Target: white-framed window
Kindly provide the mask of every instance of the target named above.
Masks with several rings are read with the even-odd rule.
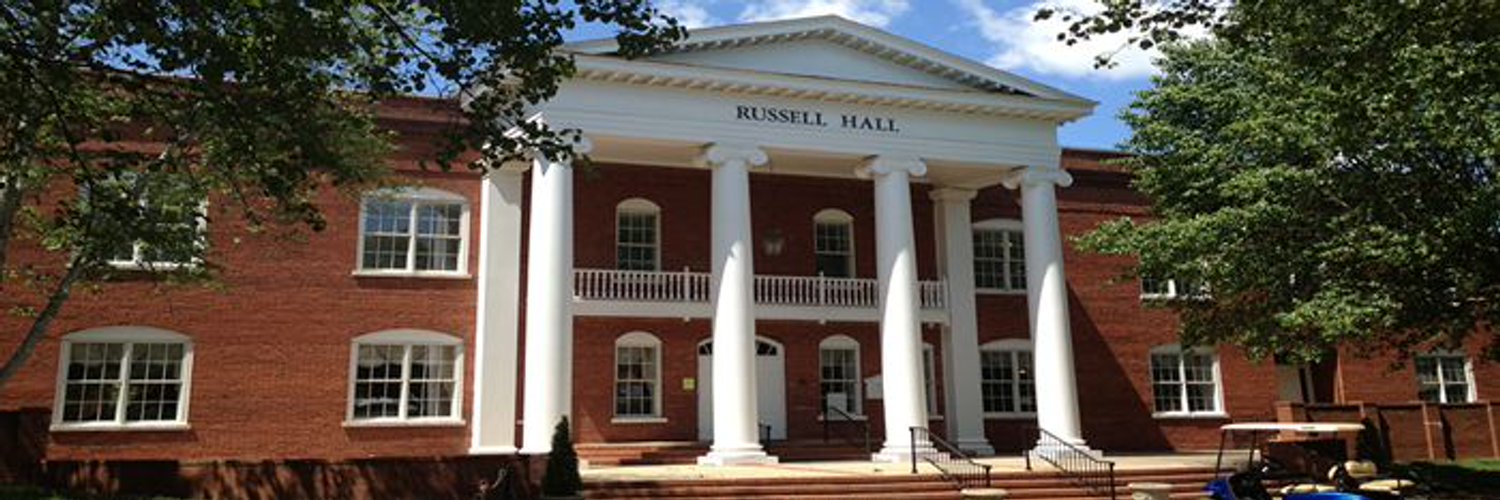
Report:
[[[926,389],[925,398],[927,410],[929,417],[940,416],[941,412],[938,406],[937,387],[937,380],[935,352],[934,345],[924,342],[923,347],[923,369],[924,381]]]
[[[1223,415],[1222,397],[1218,359],[1214,349],[1201,347],[1185,350],[1176,344],[1152,349],[1150,355],[1150,368],[1155,414],[1161,416],[1214,416]]]
[[[853,277],[855,273],[853,216],[844,211],[836,209],[824,209],[814,215],[814,243],[816,271],[821,276],[841,278]]]
[[[1468,403],[1476,400],[1475,388],[1472,367],[1467,356],[1460,353],[1441,352],[1416,356],[1414,364],[1417,376],[1419,400],[1436,403]]]
[[[661,416],[661,401],[659,388],[661,384],[661,344],[657,337],[645,332],[632,332],[621,336],[615,341],[615,417],[623,419],[638,418],[653,418]]]
[[[1021,292],[1026,291],[1026,276],[1024,252],[1023,227],[1021,221],[1006,219],[993,219],[975,223],[973,227],[973,251],[975,286],[980,291]]]
[[[1163,279],[1142,276],[1140,280],[1141,284],[1141,299],[1148,299],[1202,298],[1207,296],[1207,286],[1191,281],[1174,279]]]
[[[989,416],[1014,416],[1035,414],[1036,410],[1033,351],[1029,341],[1020,339],[1006,339],[989,342],[981,346],[981,399],[984,413]]]
[[[108,249],[105,259],[107,265],[116,269],[139,270],[167,270],[193,266],[199,263],[196,259],[208,244],[206,229],[207,219],[207,202],[189,189],[173,185],[171,177],[143,175],[130,171],[115,172],[83,189],[81,195],[87,203],[101,204],[103,209],[120,200],[99,199],[102,197],[122,197],[133,202],[139,209],[139,221],[152,224],[153,242],[172,242],[165,245],[150,245],[142,241],[122,241]]]
[[[651,201],[639,198],[632,198],[618,204],[616,210],[616,253],[617,270],[660,271],[660,207]]]
[[[402,329],[370,333],[353,338],[350,366],[349,408],[346,419],[350,425],[460,423],[463,367],[463,343],[461,339],[447,334],[424,330]]]
[[[819,345],[820,371],[820,395],[825,406],[837,408],[852,415],[862,415],[860,352],[859,343],[853,338],[842,335],[835,335],[824,339]]]
[[[80,429],[153,429],[186,428],[192,366],[192,343],[186,335],[154,328],[121,326],[93,329],[73,333],[63,337],[53,428],[57,430]]]
[[[463,276],[467,274],[469,204],[461,195],[430,188],[404,188],[381,190],[365,195],[361,206],[358,275],[398,275]]]

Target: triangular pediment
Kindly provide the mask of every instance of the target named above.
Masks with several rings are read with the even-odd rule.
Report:
[[[668,51],[645,58],[649,62],[899,86],[937,90],[994,93],[1091,104],[1088,100],[1022,77],[938,50],[899,36],[836,16],[815,17],[754,23],[692,30],[687,40]],[[615,53],[617,46],[611,39],[570,44],[565,48],[583,54],[606,56]]]

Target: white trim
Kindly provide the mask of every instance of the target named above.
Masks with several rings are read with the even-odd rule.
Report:
[[[471,205],[468,200],[459,194],[428,187],[381,188],[362,194],[359,204],[358,228],[353,276],[364,277],[433,278],[465,279],[470,278],[468,266],[470,241]],[[406,263],[403,269],[375,268],[365,268],[363,259],[367,232],[366,223],[368,206],[371,201],[394,202],[407,202],[411,204],[408,221]],[[416,270],[416,262],[419,213],[421,206],[456,205],[460,206],[459,241],[456,270]]]
[[[841,209],[833,208],[826,208],[815,213],[813,217],[813,244],[815,264],[818,257],[824,254],[839,255],[831,252],[821,252],[818,248],[817,228],[818,224],[831,225],[842,225],[846,228],[848,241],[848,251],[842,255],[846,258],[846,274],[842,277],[857,278],[857,272],[855,219],[851,214]]]
[[[827,350],[853,350],[853,372],[854,378],[852,379],[854,390],[853,399],[855,407],[850,409],[849,413],[853,416],[857,417],[865,415],[864,398],[864,379],[860,343],[855,339],[849,336],[841,334],[833,334],[822,339],[818,345],[819,361],[818,366],[819,382],[818,404],[820,420],[823,413],[822,409],[827,400],[822,390],[823,378],[823,360],[822,351]],[[841,380],[841,382],[848,382],[848,380]]]
[[[1152,393],[1152,418],[1227,418],[1220,358],[1215,348],[1199,346],[1184,350],[1180,344],[1173,343],[1153,347],[1148,354],[1148,380]],[[1189,384],[1184,356],[1188,354],[1205,355],[1211,358],[1214,393],[1214,407],[1210,410],[1194,411],[1190,409],[1188,390]],[[1182,410],[1160,411],[1156,408],[1155,387],[1158,383],[1154,374],[1154,357],[1158,354],[1169,354],[1176,355],[1178,360],[1177,365],[1178,379],[1174,383],[1180,388],[1179,399]]]
[[[1033,420],[1037,417],[1035,412],[983,412],[983,418],[987,420]]]
[[[611,369],[613,374],[611,387],[612,391],[611,422],[618,420],[627,420],[637,423],[644,423],[658,419],[665,423],[663,410],[662,353],[662,343],[658,337],[651,333],[643,331],[632,331],[619,336],[614,343]],[[621,347],[638,348],[651,348],[653,357],[653,377],[649,382],[653,384],[652,401],[652,413],[643,415],[618,415],[620,350]]]
[[[1012,255],[1012,246],[1008,240],[1012,237],[1019,238],[1024,249],[1024,225],[1021,220],[1008,218],[993,218],[974,222],[971,227],[973,239],[977,244],[979,232],[997,232],[1002,234],[1001,250],[1005,254],[997,261],[1001,267],[1001,281],[1007,286],[1003,288],[982,287],[975,283],[975,292],[979,295],[1023,295],[1027,293],[1024,274],[1021,278],[1024,284],[1019,288],[1013,288],[1009,286],[1013,279],[1010,267],[1012,263],[1020,262],[1024,268],[1025,262],[1024,255]],[[980,258],[976,252],[970,256],[975,262],[975,269]],[[994,262],[994,259],[986,258],[987,261]],[[976,269],[975,277],[979,276]]]
[[[1437,360],[1437,385],[1439,399],[1436,404],[1466,404],[1478,401],[1476,384],[1472,360],[1466,352],[1446,349],[1441,349],[1414,356],[1414,363],[1413,370],[1417,378],[1418,399],[1420,399],[1420,392],[1423,385],[1420,373],[1416,373],[1415,360],[1425,358]],[[1445,358],[1449,359],[1456,358],[1462,358],[1464,365],[1466,392],[1466,401],[1456,402],[1448,401],[1446,386],[1455,384],[1443,378],[1441,362]]]
[[[621,215],[650,215],[653,219],[653,235],[654,241],[650,244],[653,251],[653,259],[652,268],[644,271],[661,271],[662,251],[662,210],[659,205],[646,198],[634,197],[622,201],[616,205],[614,216],[615,220],[614,242],[615,252],[615,269],[623,269],[619,267],[620,229],[620,221]]]
[[[1007,338],[992,340],[980,345],[979,373],[981,386],[979,407],[984,419],[1022,419],[1029,418],[1033,419],[1037,416],[1035,411],[1019,411],[1022,405],[1021,396],[1020,360],[1018,354],[1023,352],[1031,355],[1032,361],[1032,405],[1037,406],[1039,396],[1037,394],[1038,389],[1034,374],[1036,361],[1032,342],[1028,339]],[[997,352],[1009,355],[1012,363],[1017,371],[1006,389],[1012,392],[1017,411],[1005,412],[984,411],[983,388],[985,381],[983,377],[984,361],[983,352]]]
[[[346,413],[344,421],[344,427],[435,426],[463,426],[463,396],[466,389],[464,368],[465,348],[463,339],[446,333],[419,329],[390,329],[363,334],[351,339],[349,345],[349,364],[346,383]],[[401,391],[397,417],[356,418],[354,414],[359,356],[360,345],[402,346]],[[407,402],[409,397],[411,354],[412,346],[445,346],[454,348],[453,370],[454,386],[450,415],[433,417],[407,417]]]
[[[188,422],[191,398],[194,351],[194,344],[191,338],[183,334],[158,328],[141,326],[113,326],[81,330],[63,336],[56,378],[52,415],[49,429],[53,431],[177,431],[190,429]],[[119,387],[115,411],[114,421],[63,422],[63,409],[66,402],[67,374],[74,345],[81,343],[114,343],[125,344],[118,376]],[[176,419],[129,422],[125,420],[129,393],[128,389],[133,346],[142,343],[174,343],[183,345],[183,352],[178,372],[179,388]]]
[[[669,423],[669,419],[665,417],[653,416],[633,417],[615,416],[610,419],[610,424],[624,425],[647,424],[660,424]]]

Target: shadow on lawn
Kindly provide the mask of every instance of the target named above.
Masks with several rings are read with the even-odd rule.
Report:
[[[1419,462],[1395,465],[1394,470],[1400,477],[1409,477],[1415,480],[1425,492],[1430,494],[1429,498],[1456,499],[1489,499],[1500,498],[1500,461],[1480,461],[1478,462],[1440,463]]]

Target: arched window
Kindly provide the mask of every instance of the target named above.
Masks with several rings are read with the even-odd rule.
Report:
[[[118,326],[80,331],[63,336],[59,377],[53,423],[59,429],[130,428],[159,429],[186,426],[192,362],[192,342],[187,336],[162,329],[133,326]]]
[[[1159,416],[1190,415],[1222,415],[1222,407],[1218,359],[1213,348],[1201,347],[1185,350],[1179,345],[1174,344],[1154,347],[1149,355],[1155,414]]]
[[[1032,347],[1029,340],[1019,339],[1005,339],[990,342],[981,346],[981,376],[982,402],[984,413],[990,416],[1012,416],[1033,414],[1036,410],[1036,403]]]
[[[661,342],[654,335],[644,332],[631,332],[619,337],[615,343],[615,418],[620,419],[645,419],[661,417],[660,381],[661,377]]]
[[[630,198],[618,204],[616,210],[616,239],[617,269],[627,270],[660,271],[660,207],[651,201],[640,198]]]
[[[362,201],[359,250],[359,275],[465,275],[467,271],[469,204],[461,195],[430,188],[400,188],[375,191],[365,195]]]
[[[1008,219],[990,219],[973,224],[973,250],[975,287],[982,291],[1013,292],[1024,292],[1026,288],[1026,279],[1023,236],[1023,227],[1021,221]]]
[[[817,273],[823,276],[844,278],[854,276],[854,255],[853,216],[844,211],[836,209],[826,209],[814,214],[814,242]]]
[[[825,408],[836,408],[852,415],[862,415],[861,379],[859,348],[859,343],[849,336],[835,335],[824,339],[819,345],[820,363],[820,392]]]
[[[460,421],[463,365],[463,341],[457,337],[439,332],[411,329],[378,331],[353,338],[350,373],[350,404],[347,417],[350,424],[417,423],[452,423]]]

